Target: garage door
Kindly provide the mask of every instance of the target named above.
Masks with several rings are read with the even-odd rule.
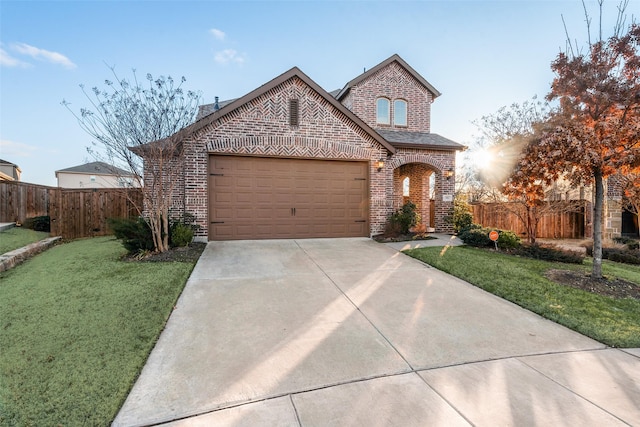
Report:
[[[209,156],[209,240],[286,238],[341,237],[368,236],[368,162],[358,162],[247,157],[223,156]]]

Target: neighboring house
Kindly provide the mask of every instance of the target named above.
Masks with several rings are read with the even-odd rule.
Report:
[[[603,231],[606,238],[618,237],[622,236],[640,238],[640,230],[638,216],[630,211],[626,207],[626,201],[619,181],[617,181],[615,176],[610,176],[605,182],[605,201],[603,218],[605,222]]]
[[[21,170],[16,164],[0,159],[0,181],[20,181]]]
[[[172,211],[176,214],[187,212],[196,216],[198,238],[211,240],[372,236],[383,232],[389,216],[407,198],[416,204],[423,221],[438,232],[452,232],[452,226],[446,219],[453,207],[455,153],[466,148],[462,145],[431,132],[431,104],[441,93],[397,55],[393,56],[347,83],[343,89],[329,93],[295,67],[240,98],[201,107],[198,121],[175,134],[184,146],[179,160],[185,172],[173,197]],[[435,208],[434,223],[429,223],[432,195]]]
[[[638,222],[638,216],[626,209],[626,205],[624,195],[619,183],[615,180],[617,176],[613,175],[604,180],[604,192],[605,196],[603,210],[603,236],[608,239],[624,236],[629,237],[640,237],[640,230]],[[546,195],[548,200],[585,201],[590,203],[589,210],[593,209],[594,198],[594,192],[592,186],[584,186],[574,187],[566,180],[561,179],[554,183]],[[592,219],[592,212],[587,212],[585,216],[585,237],[591,237]]]
[[[131,173],[103,162],[92,162],[85,164],[55,171],[55,173],[58,183],[58,187],[65,188],[118,188],[139,187],[138,182]]]

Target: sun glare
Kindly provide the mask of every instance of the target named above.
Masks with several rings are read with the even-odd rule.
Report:
[[[472,155],[472,160],[475,166],[479,169],[483,170],[487,170],[491,168],[493,157],[492,153],[485,149],[480,149],[473,154]]]

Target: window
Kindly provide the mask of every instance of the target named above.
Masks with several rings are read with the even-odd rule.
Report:
[[[96,182],[96,177],[95,175],[91,175],[90,177],[90,181],[92,182]]]
[[[407,126],[407,102],[403,100],[394,100],[394,125],[401,126]]]
[[[376,120],[378,124],[390,124],[390,101],[386,98],[378,98],[376,101]]]
[[[410,195],[409,191],[410,181],[409,177],[405,177],[402,182],[403,188],[403,197],[407,197]]]

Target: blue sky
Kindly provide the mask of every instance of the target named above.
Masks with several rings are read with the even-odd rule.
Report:
[[[56,186],[55,171],[94,160],[85,151],[92,141],[60,103],[65,98],[75,110],[87,105],[78,84],[93,87],[111,76],[107,65],[114,66],[120,75],[129,77],[134,67],[142,77],[147,73],[187,77],[186,88],[201,91],[204,103],[212,103],[215,95],[223,99],[240,97],[296,65],[329,92],[343,85],[396,52],[443,94],[432,105],[432,131],[469,146],[477,132],[471,122],[496,111],[501,106],[530,99],[534,95],[545,96],[553,78],[549,64],[565,46],[564,16],[571,36],[582,46],[586,40],[586,24],[580,0],[488,1],[249,1],[45,1],[0,1],[0,157],[21,166],[24,181]],[[605,2],[604,34],[612,28],[618,2]],[[640,17],[640,0],[631,0],[626,14]],[[594,1],[586,2],[594,17],[598,17]]]

